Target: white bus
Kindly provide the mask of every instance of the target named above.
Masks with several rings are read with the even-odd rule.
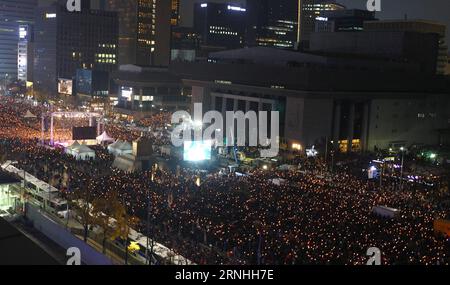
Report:
[[[68,207],[67,201],[60,198],[58,189],[26,172],[23,170],[19,169],[14,166],[15,162],[8,161],[2,165],[2,169],[12,174],[19,176],[22,181],[22,188],[30,198],[32,198],[34,203],[42,207],[47,207],[50,212],[57,215],[64,217]]]

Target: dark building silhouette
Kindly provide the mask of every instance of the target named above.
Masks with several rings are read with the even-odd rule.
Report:
[[[169,65],[170,55],[170,34],[171,20],[178,17],[174,11],[171,1],[165,0],[107,0],[106,5],[106,10],[118,12],[119,21],[119,64],[136,64],[146,66],[154,65],[165,66]]]
[[[282,0],[278,1],[264,0],[247,0],[247,7],[248,18],[247,25],[247,45],[252,46],[261,46],[283,48],[293,48],[297,42],[298,32],[298,5],[299,1],[295,0]]]
[[[8,81],[17,78],[18,68],[18,53],[19,31],[19,26],[31,26],[34,21],[34,10],[37,6],[37,0],[0,0],[0,89]]]
[[[310,35],[315,29],[315,22],[317,17],[324,11],[331,11],[343,9],[345,7],[332,0],[281,0],[277,1],[265,0],[247,0],[248,17],[247,28],[247,46],[260,46],[290,49],[296,47],[298,43],[308,42]]]
[[[201,38],[201,44],[205,46],[211,46],[229,49],[242,47],[244,43],[246,12],[246,8],[230,4],[212,3],[195,3],[194,14],[194,28],[196,32]]]
[[[410,21],[402,23],[395,21],[364,21],[364,31],[334,32],[318,32],[311,35],[309,51],[316,53],[326,54],[345,55],[349,57],[371,57],[382,58],[393,61],[402,61],[417,65],[422,73],[443,74],[447,56],[447,48],[443,41],[442,36],[445,35],[445,26],[421,21]]]
[[[118,45],[118,21],[116,13],[90,9],[89,2],[83,1],[82,12],[70,13],[65,6],[66,0],[47,7],[40,7],[36,10],[34,76],[34,81],[36,89],[56,94],[59,79],[74,79],[77,73],[77,69],[84,69],[98,71],[110,72],[117,69]]]
[[[364,21],[376,21],[375,12],[371,12],[366,10],[351,9],[349,10],[345,10],[325,11],[321,13],[320,17],[316,18],[315,32],[339,32],[360,31],[364,31]]]
[[[299,3],[302,8],[299,17],[300,26],[299,31],[298,38],[302,45],[308,47],[311,34],[315,31],[315,25],[317,20],[322,13],[329,11],[335,11],[344,10],[346,7],[336,2],[336,0],[300,0]]]
[[[372,21],[368,21],[364,23],[364,29],[368,31],[381,32],[405,32],[425,34],[433,34],[438,36],[438,47],[439,45],[436,67],[436,74],[445,74],[445,71],[448,60],[448,47],[445,38],[447,26],[444,24],[432,21],[422,20],[405,20],[394,20]],[[414,52],[419,56],[426,53],[426,51],[420,52],[418,46]],[[427,56],[434,56],[428,54]]]

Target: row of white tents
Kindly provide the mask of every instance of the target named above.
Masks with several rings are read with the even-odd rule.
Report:
[[[109,144],[107,148],[109,153],[115,156],[131,154],[133,153],[132,144],[126,141],[119,140],[115,140],[111,137],[104,131],[101,135],[96,138],[98,144],[106,145]],[[66,153],[71,155],[79,160],[84,160],[95,159],[95,151],[88,147],[87,145],[81,144],[76,141],[73,144],[66,148]]]
[[[74,157],[78,160],[84,160],[95,159],[96,156],[95,151],[88,147],[87,145],[81,144],[79,142],[75,141],[74,143],[66,148],[66,153],[73,156]],[[99,144],[103,144],[114,143],[112,145],[116,144],[117,142],[113,143],[114,141],[115,140],[111,137],[105,132],[104,131],[101,135],[96,138],[97,143]]]

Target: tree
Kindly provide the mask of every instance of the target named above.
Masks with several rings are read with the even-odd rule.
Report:
[[[126,208],[124,204],[118,203],[117,208],[114,212],[112,218],[116,219],[116,223],[112,235],[112,239],[120,238],[125,240],[125,264],[128,264],[128,256],[129,248],[128,246],[129,242],[129,238],[130,232],[132,228],[138,225],[139,219],[136,217],[128,214]]]
[[[111,217],[114,217],[120,215],[122,210],[122,206],[118,200],[117,193],[113,193],[103,198],[98,198],[93,201],[92,214],[95,223],[102,231],[103,236],[102,241],[102,251],[104,255],[106,252],[106,243],[107,239],[115,240],[118,237],[114,235],[118,232],[115,229],[117,223],[113,223]]]
[[[82,182],[79,186],[75,188],[74,192],[71,195],[71,205],[72,207],[78,215],[79,219],[78,220],[82,225],[84,230],[83,239],[86,243],[88,240],[89,227],[95,224],[95,219],[92,214],[92,209],[93,209],[92,205],[94,197],[91,192],[92,187],[91,186],[91,179],[87,179]]]

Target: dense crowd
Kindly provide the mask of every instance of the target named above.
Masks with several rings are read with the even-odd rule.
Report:
[[[146,119],[147,124],[155,126],[154,128],[146,129],[143,131],[142,127],[131,127],[123,124],[113,123],[107,123],[104,125],[104,129],[111,137],[125,141],[131,142],[136,140],[143,135],[151,139],[152,143],[156,146],[164,146],[170,144],[170,137],[168,134],[168,129],[165,127],[155,127],[160,125],[160,115],[156,115],[151,118]],[[149,123],[154,119],[156,120],[154,124]]]
[[[439,201],[450,199],[449,194],[432,187],[407,182],[401,191],[395,181],[387,179],[383,188],[374,190],[367,181],[351,174],[343,168],[330,178],[320,176],[323,166],[311,160],[299,159],[295,162],[304,165],[302,170],[270,171],[254,170],[242,175],[211,173],[198,185],[199,172],[181,168],[176,174],[160,169],[139,173],[125,173],[111,167],[112,159],[103,148],[96,148],[99,158],[94,161],[76,161],[59,150],[37,146],[37,140],[31,139],[33,127],[28,127],[21,116],[23,110],[14,110],[1,105],[7,111],[0,114],[0,158],[17,160],[20,167],[61,189],[66,193],[86,187],[95,198],[116,191],[130,213],[141,218],[140,230],[145,233],[147,216],[150,212],[151,235],[157,241],[199,264],[365,264],[367,260],[366,250],[371,247],[380,247],[384,264],[450,264],[450,241],[433,233],[433,220],[440,218],[450,218],[450,209],[442,206]],[[396,219],[384,219],[374,216],[371,211],[378,204],[400,209],[402,214]],[[141,135],[122,126],[115,126],[110,124],[107,131],[116,138],[128,139]],[[5,117],[11,128],[15,128],[15,134],[3,130]],[[275,178],[282,183],[274,183]]]
[[[171,120],[172,114],[168,112],[160,112],[162,113],[155,114],[147,118],[144,118],[138,121],[136,125],[149,128],[152,130],[160,130],[165,128],[169,124]]]
[[[30,139],[35,138],[40,136],[40,129],[37,118],[24,118],[27,111],[35,112],[35,116],[37,113],[39,116],[42,110],[39,108],[33,108],[32,106],[25,104],[14,104],[14,101],[10,99],[3,99],[0,103],[0,137],[7,137],[11,138],[14,137],[25,138]]]

